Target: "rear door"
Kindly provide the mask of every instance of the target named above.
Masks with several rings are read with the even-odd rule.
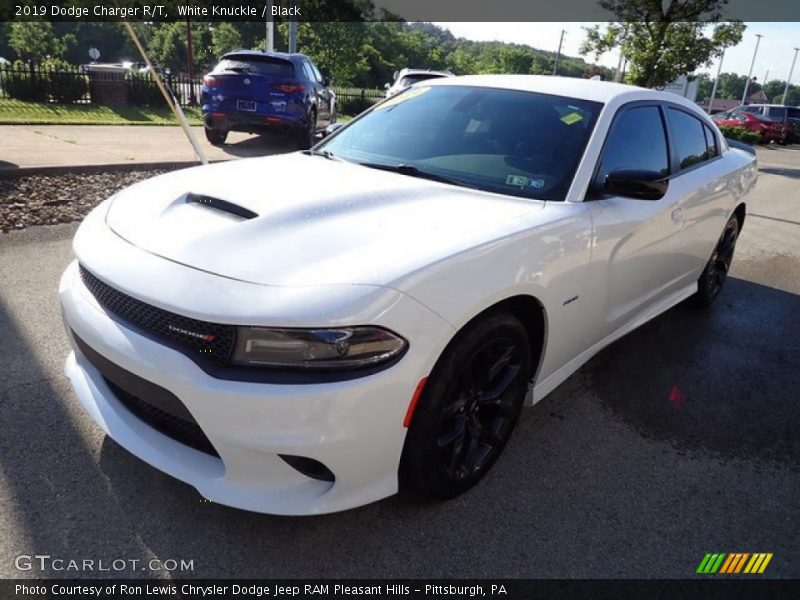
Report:
[[[681,259],[683,215],[679,205],[684,194],[681,182],[670,181],[667,192],[660,200],[645,200],[609,195],[592,199],[587,203],[591,211],[595,233],[592,264],[605,271],[605,290],[597,290],[595,301],[603,304],[605,315],[605,336],[622,327],[670,293],[677,291],[684,276],[684,263]],[[670,157],[664,117],[660,103],[635,103],[620,109],[611,125],[595,175],[595,182],[604,182],[606,175],[617,169],[637,169],[659,172],[668,178],[670,174]]]
[[[333,96],[330,90],[324,84],[325,79],[320,72],[314,63],[307,59],[306,63],[310,72],[311,78],[315,85],[315,93],[318,110],[319,122],[326,126],[332,124],[333,108]]]
[[[687,284],[697,279],[705,266],[724,226],[731,207],[728,167],[722,159],[720,143],[714,130],[689,111],[678,106],[667,106],[667,113],[673,152],[673,177],[671,182],[681,182],[687,194],[680,200],[685,226],[682,245],[681,262],[686,273],[683,283]]]

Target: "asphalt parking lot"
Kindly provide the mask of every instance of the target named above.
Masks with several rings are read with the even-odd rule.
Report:
[[[680,305],[600,353],[545,400],[525,411],[508,449],[485,481],[466,495],[447,503],[427,503],[404,495],[340,514],[306,518],[285,518],[249,513],[206,502],[190,487],[156,471],[108,440],[79,407],[61,370],[68,349],[55,297],[59,275],[68,262],[74,225],[37,227],[0,236],[0,477],[0,577],[83,576],[165,576],[165,572],[135,571],[88,573],[15,569],[17,555],[45,554],[63,559],[194,560],[194,569],[174,576],[230,577],[691,577],[706,552],[774,552],[765,577],[800,577],[800,271],[800,148],[760,148],[761,176],[748,202],[748,215],[728,284],[716,306],[708,313]]]

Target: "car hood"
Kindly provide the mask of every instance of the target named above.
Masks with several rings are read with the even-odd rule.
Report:
[[[299,153],[240,160],[178,171],[146,180],[119,193],[112,201],[105,221],[116,234],[143,250],[184,265],[237,280],[266,285],[318,285],[355,283],[388,284],[389,273],[409,272],[444,257],[503,236],[508,230],[506,224],[545,206],[542,202],[467,189]],[[231,213],[243,210],[251,213],[248,218]],[[190,201],[201,197],[206,204]]]

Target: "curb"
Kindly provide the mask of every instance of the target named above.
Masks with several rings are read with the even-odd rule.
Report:
[[[93,165],[41,166],[4,168],[0,166],[0,179],[6,179],[26,176],[45,175],[78,174],[93,174],[105,172],[123,172],[160,169],[173,170],[202,165],[198,159],[191,161],[169,161],[138,163],[134,162]],[[219,159],[209,161],[209,164],[224,162],[231,159]]]

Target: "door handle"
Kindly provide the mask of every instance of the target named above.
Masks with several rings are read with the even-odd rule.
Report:
[[[671,217],[673,222],[677,223],[681,221],[682,220],[684,211],[682,207],[679,207],[674,209],[671,213]]]

